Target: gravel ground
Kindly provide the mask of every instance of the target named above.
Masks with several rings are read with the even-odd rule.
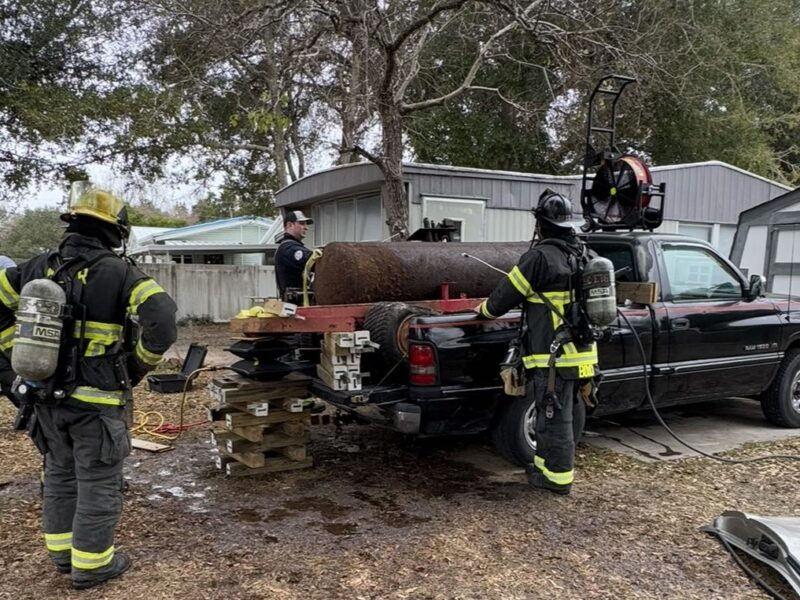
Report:
[[[0,598],[122,598],[173,599],[219,598],[254,599],[403,598],[416,599],[619,598],[742,599],[767,597],[741,573],[714,538],[697,530],[724,510],[735,509],[753,513],[800,516],[798,463],[765,463],[729,466],[703,458],[647,465],[585,444],[578,447],[575,491],[569,498],[529,490],[521,472],[509,482],[497,482],[489,473],[452,460],[463,447],[485,444],[483,439],[449,439],[418,442],[368,426],[317,426],[312,433],[313,469],[254,478],[223,479],[214,468],[206,427],[193,428],[178,440],[173,451],[157,454],[135,451],[125,464],[129,490],[115,545],[133,556],[134,566],[123,578],[87,592],[71,591],[68,577],[58,575],[48,562],[39,531],[38,457],[28,439],[10,430],[13,408],[3,399],[0,412]],[[178,422],[180,395],[157,395],[137,388],[136,409],[160,411],[168,422]],[[203,374],[187,399],[186,422],[202,421],[208,374]],[[226,345],[225,328],[199,326],[181,331],[181,340]],[[749,447],[735,454],[749,456],[766,452],[800,453],[800,437],[788,441]]]

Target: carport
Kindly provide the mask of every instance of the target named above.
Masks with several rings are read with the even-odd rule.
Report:
[[[800,293],[800,187],[762,204],[741,213],[730,256],[732,261],[746,271],[747,275],[760,274],[766,278],[768,291],[781,294]]]

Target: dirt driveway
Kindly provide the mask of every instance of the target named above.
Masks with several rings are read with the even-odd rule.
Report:
[[[727,466],[703,458],[648,465],[600,448],[579,445],[575,492],[568,498],[530,491],[520,470],[506,467],[507,478],[458,460],[466,454],[490,454],[482,439],[449,439],[419,443],[369,426],[317,427],[312,434],[313,469],[250,479],[223,479],[214,468],[208,434],[202,426],[188,431],[169,453],[153,454],[137,451],[127,460],[126,477],[130,485],[116,546],[130,551],[135,565],[122,579],[84,593],[73,592],[47,561],[39,528],[38,458],[27,439],[11,431],[12,407],[2,400],[0,420],[0,598],[109,598],[352,599],[693,598],[745,599],[766,597],[733,564],[716,540],[697,530],[724,510],[799,516],[800,467],[796,462]],[[137,409],[160,411],[169,422],[178,421],[179,395],[156,395],[137,389]],[[187,400],[187,422],[202,421],[206,374]],[[741,450],[740,456],[772,451],[800,454],[800,438]],[[182,333],[183,342],[202,330]]]

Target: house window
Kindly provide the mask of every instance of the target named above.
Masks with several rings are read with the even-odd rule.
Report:
[[[224,264],[224,254],[207,254],[203,256],[203,264],[215,264],[219,265]]]
[[[336,234],[337,225],[336,220],[336,201],[322,204],[317,208],[317,217],[315,220],[315,239],[316,245],[320,246],[337,239]]]
[[[320,204],[314,208],[315,221],[314,238],[315,245],[321,246],[333,241],[380,241],[383,237],[383,228],[381,203],[379,195],[370,197],[341,199]]]
[[[383,227],[382,210],[380,197],[374,196],[375,197],[360,198],[356,200],[356,241],[381,241],[383,237]]]
[[[190,254],[172,254],[171,257],[173,263],[184,264],[193,264],[193,256]]]
[[[461,241],[470,242],[484,242],[484,220],[485,200],[471,200],[423,197],[423,218],[427,218],[433,223],[438,224],[445,218],[451,219],[461,224]]]

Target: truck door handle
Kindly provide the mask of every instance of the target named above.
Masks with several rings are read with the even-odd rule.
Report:
[[[690,323],[688,318],[677,318],[670,321],[672,329],[677,330],[685,330],[689,329]]]

